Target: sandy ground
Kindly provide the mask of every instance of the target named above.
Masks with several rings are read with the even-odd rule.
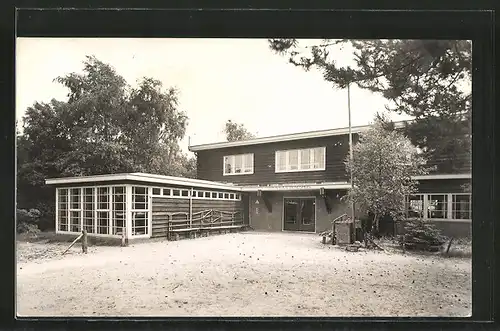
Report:
[[[372,251],[349,252],[333,246],[320,244],[320,236],[301,234],[275,234],[246,232],[170,242],[166,241],[133,245],[129,247],[90,247],[87,255],[79,253],[80,247],[74,247],[67,256],[59,256],[68,245],[18,243],[17,290],[17,311],[20,316],[287,316],[469,316],[471,312],[471,258],[452,258]]]

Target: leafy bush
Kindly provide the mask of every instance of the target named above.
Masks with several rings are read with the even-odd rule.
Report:
[[[442,245],[446,240],[446,239],[441,233],[439,229],[437,229],[435,225],[430,222],[420,219],[415,220],[408,220],[404,226],[405,232],[400,238],[400,244],[404,244],[409,248],[413,248],[419,250],[432,250]]]
[[[38,223],[40,219],[41,213],[38,209],[31,209],[28,211],[24,209],[17,209],[16,213],[17,227],[17,233],[25,233],[31,236],[36,236],[40,231],[38,227]]]

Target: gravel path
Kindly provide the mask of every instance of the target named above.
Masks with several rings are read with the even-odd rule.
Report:
[[[79,247],[72,248],[69,255],[63,257],[59,255],[68,245],[18,243],[17,306],[19,316],[303,316],[469,316],[471,312],[471,260],[464,258],[448,258],[370,251],[350,252],[328,245],[322,245],[318,235],[246,232],[170,242],[166,241],[133,245],[129,247],[90,247],[87,255],[79,254]],[[28,257],[46,251],[34,261]]]

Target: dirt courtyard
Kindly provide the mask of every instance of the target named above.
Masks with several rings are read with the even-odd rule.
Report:
[[[470,315],[472,298],[471,259],[371,251],[348,252],[337,247],[321,244],[320,236],[305,234],[244,232],[177,241],[165,241],[137,244],[127,247],[90,247],[87,255],[80,254],[78,244],[71,249],[71,254],[56,258],[43,257],[50,250],[62,252],[67,245],[18,243],[17,284],[17,312],[19,316],[268,316],[444,316],[462,317]],[[26,250],[41,255],[32,261],[25,258]]]

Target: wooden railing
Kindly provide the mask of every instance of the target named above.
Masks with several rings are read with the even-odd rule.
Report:
[[[210,209],[193,213],[190,220],[189,218],[189,213],[178,212],[168,214],[168,237],[171,238],[174,236],[178,237],[178,233],[193,233],[214,230],[228,230],[244,227],[242,213],[239,211],[233,212],[223,211],[219,211]]]
[[[338,221],[342,221],[346,219],[347,217],[348,219],[348,215],[347,214],[343,214],[334,219],[331,223],[334,224],[338,222]]]

